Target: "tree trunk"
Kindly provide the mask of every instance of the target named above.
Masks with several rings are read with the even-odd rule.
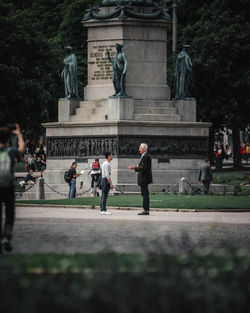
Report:
[[[232,130],[233,148],[233,167],[234,169],[238,169],[242,167],[242,166],[241,162],[242,158],[240,151],[240,129],[238,125],[233,125]]]

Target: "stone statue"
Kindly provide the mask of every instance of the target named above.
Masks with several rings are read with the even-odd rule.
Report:
[[[63,61],[64,68],[61,74],[61,78],[65,79],[64,80],[65,92],[65,98],[69,99],[76,98],[78,99],[78,92],[77,71],[77,60],[75,54],[72,53],[72,47],[67,45],[64,49],[66,55]]]
[[[111,59],[110,54],[110,53],[107,49],[107,56],[113,67],[113,75],[112,79],[115,91],[115,93],[113,96],[119,97],[122,96],[127,97],[125,89],[126,89],[126,83],[125,81],[127,69],[127,59],[125,53],[122,51],[123,45],[122,45],[118,43],[116,45],[116,53],[113,59]]]
[[[174,82],[175,80],[175,98],[178,99],[183,99],[188,96],[189,89],[191,76],[192,69],[192,65],[191,60],[187,52],[189,45],[183,45],[183,47],[182,51],[178,54],[175,67]]]

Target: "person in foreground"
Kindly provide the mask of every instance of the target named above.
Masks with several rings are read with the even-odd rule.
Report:
[[[15,161],[21,159],[21,154],[25,153],[25,144],[22,135],[21,131],[17,123],[12,130],[6,127],[0,128],[0,240],[1,238],[0,247],[0,253],[2,253],[2,249],[8,252],[12,250],[12,246],[11,242],[13,229],[14,225],[15,215],[15,204],[14,173],[14,169]],[[11,134],[17,135],[18,141],[18,148],[8,146],[10,140]],[[2,205],[5,204],[5,219],[4,228],[2,234]]]
[[[204,186],[204,194],[209,194],[210,183],[214,182],[213,181],[213,178],[211,169],[209,160],[205,160],[203,164],[201,165],[199,175],[199,183],[201,183],[202,182]]]
[[[136,171],[134,172],[138,172],[138,184],[141,188],[141,194],[143,198],[143,211],[137,215],[149,215],[149,194],[148,185],[153,182],[152,177],[152,161],[151,157],[148,153],[148,147],[146,143],[141,143],[139,147],[139,151],[141,155],[141,159],[138,166],[130,166],[129,169],[134,170]]]
[[[100,210],[101,210],[100,214],[112,215],[111,214],[113,213],[108,212],[106,209],[106,203],[110,188],[112,191],[113,187],[113,186],[111,178],[111,168],[110,163],[112,159],[112,153],[110,152],[104,153],[106,160],[102,165],[102,171],[101,188],[102,192],[100,204]]]

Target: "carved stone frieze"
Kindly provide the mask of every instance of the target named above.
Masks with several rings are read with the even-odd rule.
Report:
[[[47,137],[47,153],[48,157],[70,157],[89,156],[93,156],[102,155],[106,151],[111,151],[113,155],[117,155],[118,139],[117,137],[85,137],[87,138],[79,137]]]
[[[105,151],[111,151],[114,156],[125,157],[138,157],[138,148],[141,142],[147,143],[149,147],[149,152],[153,157],[176,158],[190,159],[197,158],[203,158],[207,156],[208,148],[208,137],[178,137],[156,136],[109,136],[107,137],[47,137],[47,156],[50,158],[86,157],[93,156],[102,156]]]
[[[140,143],[147,143],[149,149],[149,153],[153,156],[157,157],[174,158],[181,158],[185,159],[198,158],[202,158],[207,156],[208,150],[208,139],[205,137],[178,137],[156,136],[150,137],[119,137],[119,155],[138,155],[138,150]]]

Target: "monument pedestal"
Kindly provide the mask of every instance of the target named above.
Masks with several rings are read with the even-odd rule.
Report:
[[[110,97],[108,101],[108,120],[112,120],[116,121],[123,120],[133,120],[134,118],[134,101],[132,98]]]
[[[77,188],[79,193],[80,182],[83,181],[84,186],[83,190],[90,188],[90,176],[88,172],[95,157],[99,157],[101,163],[104,162],[103,151],[111,151],[113,155],[113,159],[111,163],[112,173],[112,180],[117,189],[126,194],[129,194],[140,191],[137,185],[137,173],[128,169],[129,166],[139,163],[140,157],[138,149],[141,142],[146,142],[149,146],[149,152],[152,156],[153,184],[149,186],[151,191],[158,191],[167,190],[169,185],[177,184],[180,178],[184,177],[191,183],[197,183],[199,167],[203,159],[207,157],[208,139],[208,131],[210,124],[206,123],[186,122],[161,122],[125,120],[123,121],[111,121],[107,120],[102,122],[58,123],[46,123],[48,157],[47,158],[47,168],[44,174],[44,179],[55,189],[66,194],[68,190],[68,184],[64,183],[63,174],[71,165],[74,160],[78,163],[78,171],[84,170],[86,172],[77,179]],[[52,193],[45,185],[46,198],[61,196]]]
[[[62,98],[58,102],[58,122],[66,122],[70,120],[70,116],[75,114],[76,112],[76,108],[80,107],[79,106],[79,100]]]
[[[168,186],[177,184],[182,177],[186,178],[189,183],[197,183],[199,166],[207,156],[208,146],[209,123],[196,123],[196,101],[192,99],[170,101],[170,92],[166,81],[167,73],[167,27],[169,22],[164,20],[142,20],[134,18],[121,19],[117,18],[103,20],[91,20],[84,22],[84,26],[88,28],[88,84],[85,88],[85,101],[73,102],[59,101],[59,117],[58,122],[45,124],[47,140],[47,168],[44,174],[45,183],[51,187],[45,186],[45,199],[59,198],[67,195],[69,187],[64,181],[64,172],[69,168],[74,160],[78,163],[77,171],[84,170],[84,174],[77,178],[77,191],[79,196],[91,196],[82,192],[90,188],[91,177],[88,173],[95,158],[99,157],[101,164],[104,160],[103,152],[112,151],[113,159],[111,163],[113,184],[121,193],[132,194],[139,191],[137,184],[137,174],[127,168],[139,163],[140,157],[138,149],[141,143],[147,143],[152,157],[153,182],[150,186],[150,191],[157,191],[168,190]],[[128,59],[128,65],[126,77],[126,93],[133,98],[109,98],[114,92],[112,80],[112,64],[107,60],[106,49],[110,50],[113,58],[116,42],[124,45],[123,49]],[[78,189],[83,181],[83,189]],[[52,188],[59,193],[53,192]]]

